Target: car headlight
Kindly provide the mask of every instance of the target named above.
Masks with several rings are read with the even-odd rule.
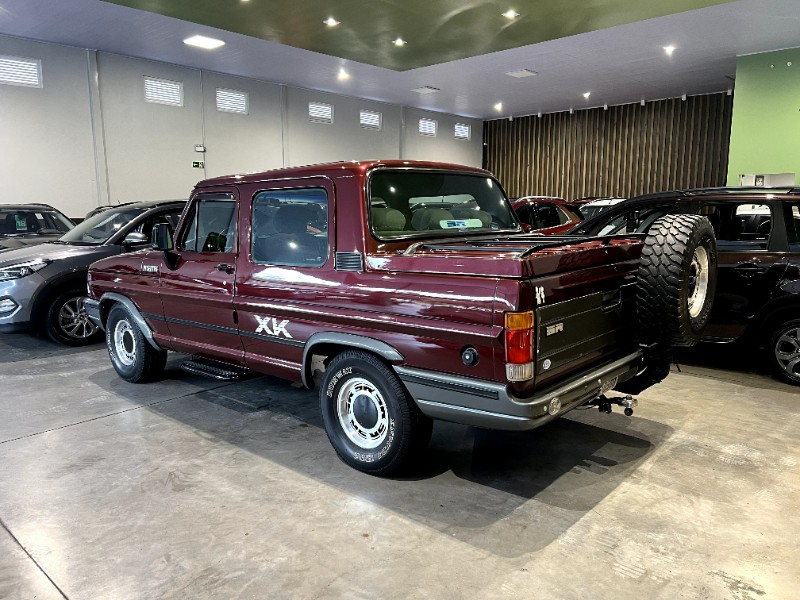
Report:
[[[2,267],[0,267],[0,281],[4,281],[16,279],[28,276],[46,267],[51,262],[41,259],[37,259],[25,262]]]

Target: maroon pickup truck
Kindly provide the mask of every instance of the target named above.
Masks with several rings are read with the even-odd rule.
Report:
[[[670,346],[695,343],[708,317],[715,279],[716,246],[709,221],[697,215],[666,216],[644,234],[598,237],[554,237],[524,233],[499,183],[487,171],[454,165],[405,161],[335,163],[210,179],[198,183],[174,233],[166,223],[153,228],[153,249],[107,258],[91,265],[86,313],[104,330],[111,361],[119,376],[131,382],[151,380],[163,371],[168,350],[192,355],[183,368],[220,378],[233,378],[246,371],[270,374],[318,389],[326,431],[339,457],[358,470],[383,475],[396,471],[428,443],[434,418],[493,429],[520,430],[536,427],[581,405],[593,404],[608,412],[613,401],[632,413],[632,397],[606,398],[612,388],[633,395],[666,376]]]

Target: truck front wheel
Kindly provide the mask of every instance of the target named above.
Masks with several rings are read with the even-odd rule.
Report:
[[[166,363],[167,351],[159,350],[150,345],[127,309],[120,304],[116,304],[111,309],[106,325],[106,343],[110,358],[115,370],[122,379],[134,383],[144,382],[155,378],[162,373]]]
[[[360,351],[345,351],[334,358],[327,367],[320,388],[320,403],[325,428],[330,441],[340,458],[355,469],[374,475],[389,475],[400,469],[407,460],[428,443],[432,429],[432,421],[423,415],[392,370],[376,356]]]

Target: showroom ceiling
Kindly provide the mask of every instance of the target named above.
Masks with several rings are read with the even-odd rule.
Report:
[[[730,0],[552,0],[520,0],[515,2],[470,0],[334,0],[323,2],[314,0],[105,0],[110,2],[224,30],[366,64],[402,71],[533,44],[643,20],[724,3]]]
[[[405,0],[183,0],[0,0],[0,33],[211,70],[271,82],[477,118],[491,119],[728,91],[733,89],[737,56],[800,46],[800,0],[739,0],[734,2],[630,0],[530,0],[515,3]],[[182,40],[200,34],[226,42],[214,51],[187,46]],[[339,23],[331,27],[322,22],[331,16]],[[399,46],[390,43],[400,37],[407,43]],[[520,16],[505,17],[502,13],[511,10]],[[671,56],[664,47],[675,47]]]

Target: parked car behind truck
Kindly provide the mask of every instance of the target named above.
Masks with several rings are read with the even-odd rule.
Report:
[[[775,375],[789,383],[800,384],[800,188],[710,188],[667,192],[638,197],[609,208],[594,218],[588,219],[570,231],[581,236],[647,232],[656,220],[666,214],[701,214],[710,220],[718,242],[719,260],[719,280],[714,308],[704,335],[706,341],[718,343],[741,342],[750,347],[763,349]]]
[[[86,274],[90,264],[100,258],[149,246],[153,225],[159,221],[176,223],[186,201],[135,202],[111,209],[84,221],[58,239],[33,246],[8,250],[0,254],[0,332],[40,332],[49,336],[52,340],[67,345],[78,346],[101,341],[102,333],[86,316],[82,305],[86,294]]]
[[[710,310],[708,291],[714,283],[714,241],[708,221],[698,216],[669,217],[658,224],[671,239],[664,247],[655,236],[632,235],[578,239],[525,235],[499,183],[486,170],[434,163],[389,161],[338,163],[211,179],[198,183],[175,232],[167,223],[154,228],[154,249],[102,259],[89,268],[87,314],[104,331],[111,361],[119,376],[134,383],[153,379],[163,371],[168,350],[194,355],[185,368],[219,378],[231,378],[248,369],[317,387],[326,432],[339,457],[357,469],[382,476],[396,471],[428,443],[433,418],[505,430],[530,430],[588,402],[608,411],[613,400],[632,412],[633,398],[604,396],[614,388],[630,394],[656,383],[666,375],[666,349],[673,344],[691,345],[698,337]],[[640,300],[648,313],[639,328],[633,315]],[[707,285],[693,285],[702,276]]]

